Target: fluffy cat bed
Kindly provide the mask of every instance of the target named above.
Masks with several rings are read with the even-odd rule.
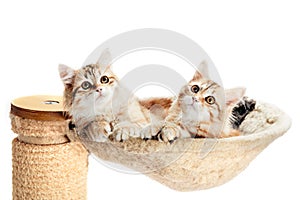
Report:
[[[106,161],[117,163],[142,173],[163,184],[173,189],[180,191],[188,191],[211,188],[225,183],[234,177],[247,167],[250,162],[265,148],[274,140],[285,133],[289,128],[291,124],[290,118],[283,112],[273,105],[262,103],[257,103],[255,110],[250,113],[240,127],[241,131],[246,135],[221,139],[178,139],[172,144],[168,144],[152,140],[145,141],[140,139],[133,139],[123,142],[110,142],[100,143],[88,141],[82,141],[91,153],[97,157]]]

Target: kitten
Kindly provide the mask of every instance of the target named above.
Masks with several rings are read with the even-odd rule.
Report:
[[[118,141],[126,140],[130,137],[140,137],[139,132],[141,127],[148,123],[143,113],[140,105],[137,99],[119,83],[117,76],[113,72],[110,65],[111,61],[111,56],[109,50],[104,50],[96,64],[92,64],[85,66],[78,70],[74,70],[66,65],[59,65],[59,73],[65,87],[64,94],[64,105],[65,109],[72,118],[79,132],[91,140],[100,142],[105,141],[110,137]]]
[[[223,91],[225,90],[221,86],[211,80],[209,80],[207,75],[202,75],[207,73],[207,65],[204,61],[201,65],[202,70],[202,74],[197,71],[191,81],[187,85],[183,86],[177,98],[173,103],[165,120],[163,127],[157,136],[162,140],[168,142],[172,142],[179,137],[205,137],[212,138],[227,137],[240,134],[238,130],[234,130],[230,127],[229,118],[232,106],[243,96],[245,89],[243,88],[237,88]]]

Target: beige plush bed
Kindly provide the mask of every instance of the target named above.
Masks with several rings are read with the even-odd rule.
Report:
[[[101,143],[86,141],[84,143],[91,153],[97,157],[106,161],[113,162],[142,173],[159,182],[173,189],[181,191],[188,191],[204,189],[214,187],[225,183],[234,177],[247,167],[250,162],[265,148],[274,140],[285,133],[289,128],[291,124],[290,118],[283,112],[275,106],[264,103],[257,103],[255,110],[250,113],[240,127],[240,128],[246,135],[221,139],[178,139],[174,144],[168,144],[152,140],[145,141],[138,139],[132,139],[125,142],[111,142]]]

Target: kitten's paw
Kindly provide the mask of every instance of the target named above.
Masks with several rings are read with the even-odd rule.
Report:
[[[102,133],[107,137],[112,133],[112,128],[110,124],[111,123],[109,123],[106,121],[102,121],[98,122],[99,127],[98,131]]]
[[[174,125],[167,125],[165,126],[164,126],[158,135],[158,139],[161,141],[172,143],[178,138],[180,134],[180,130],[178,126]]]
[[[110,125],[109,128],[105,125],[107,124],[101,124],[100,126],[99,122],[94,121],[80,131],[80,135],[82,135],[85,139],[96,142],[103,142],[107,141],[108,137],[108,136],[111,132],[110,131]]]
[[[129,139],[129,131],[125,129],[117,129],[119,130],[115,130],[111,136],[108,136],[113,140],[115,140],[121,142],[126,140]]]
[[[112,135],[109,136],[110,139],[118,141],[124,141],[130,138],[131,137],[136,138],[140,137],[140,127],[134,125],[130,125],[126,124],[124,125],[117,125],[114,130]]]
[[[152,130],[152,129],[151,125],[148,125],[142,129],[140,133],[142,139],[143,139],[147,140],[152,138],[152,132],[151,134]]]
[[[162,128],[162,125],[156,124],[157,125],[151,124],[149,125],[148,125],[141,130],[140,134],[142,139],[152,139],[153,137],[157,137],[157,136],[160,132]]]

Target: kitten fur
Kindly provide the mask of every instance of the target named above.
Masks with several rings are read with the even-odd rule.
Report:
[[[200,65],[204,74],[197,71],[191,81],[187,85],[183,86],[179,93],[178,98],[174,101],[164,122],[163,127],[159,133],[158,137],[162,140],[170,143],[179,137],[203,137],[216,138],[234,136],[240,134],[238,130],[232,129],[229,122],[232,107],[243,95],[246,89],[242,88],[237,88],[225,90],[219,85],[208,78],[208,73],[206,61]]]
[[[72,118],[77,130],[91,140],[102,142],[107,140],[108,136],[118,141],[126,140],[130,137],[140,137],[139,130],[148,123],[138,100],[120,84],[118,79],[111,69],[111,59],[110,52],[106,49],[101,55],[97,63],[88,65],[81,68],[82,69],[75,70],[65,65],[59,65],[59,73],[65,87],[64,94],[64,107],[67,112]]]
[[[157,138],[159,132],[159,136],[165,141],[171,141],[177,137],[179,133],[173,134],[166,132],[166,124],[171,124],[175,132],[180,126],[185,127],[183,133],[183,137],[191,137],[195,136],[214,137],[208,132],[203,135],[196,133],[192,126],[189,129],[189,124],[197,119],[201,121],[204,126],[209,127],[210,123],[204,124],[206,114],[199,118],[198,114],[194,112],[190,112],[188,106],[184,104],[191,100],[186,96],[186,87],[183,87],[178,99],[173,98],[152,98],[138,101],[134,96],[129,98],[130,94],[127,90],[120,85],[118,79],[111,69],[110,64],[111,60],[109,51],[105,50],[100,57],[97,63],[85,66],[78,70],[74,70],[64,65],[59,65],[59,70],[61,78],[65,86],[64,95],[64,106],[67,114],[73,117],[73,121],[76,125],[76,129],[83,135],[89,139],[95,141],[106,141],[108,137],[118,141],[126,140],[130,137],[140,137],[146,139]],[[209,90],[218,95],[218,102],[222,102],[224,98],[221,87],[215,83],[207,79],[208,75],[207,62],[202,62],[197,68],[201,70],[201,74],[197,71],[190,83],[200,81],[205,85],[209,86]],[[224,115],[222,108],[217,119],[209,119],[214,121],[216,127],[220,127],[222,115]],[[231,124],[237,123],[237,121],[242,122],[244,118],[237,118],[237,114],[231,118]],[[87,90],[83,89],[82,84],[86,81],[90,82],[92,87]],[[104,85],[100,80],[102,76],[107,76],[110,81]],[[180,124],[172,123],[176,120],[181,120],[185,123]],[[240,94],[245,90],[241,89],[232,90]],[[228,102],[231,106],[238,98],[233,101]],[[231,90],[227,90],[228,95]],[[161,130],[164,125],[163,132]]]

